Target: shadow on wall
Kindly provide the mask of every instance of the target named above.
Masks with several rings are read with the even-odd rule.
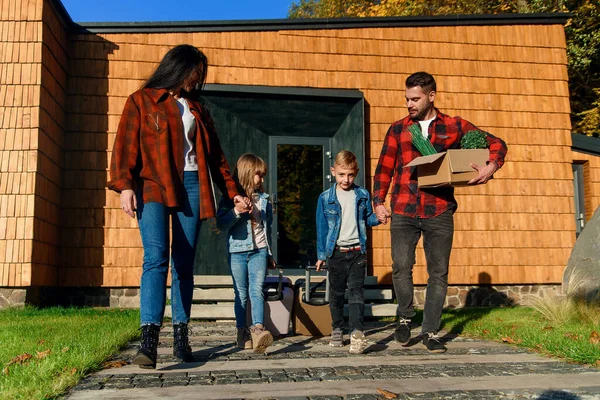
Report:
[[[513,306],[515,302],[503,293],[499,292],[492,286],[491,277],[487,272],[481,272],[478,276],[478,286],[470,289],[465,300],[464,308],[478,308],[472,312],[467,312],[457,317],[461,320],[452,327],[452,330],[445,336],[452,337],[456,334],[461,334],[466,326],[474,321],[479,319],[495,307]],[[454,316],[450,318],[456,318]]]
[[[69,56],[67,94],[67,130],[65,134],[65,170],[63,180],[63,220],[61,236],[61,267],[59,271],[59,283],[62,287],[55,299],[55,304],[109,306],[108,289],[99,288],[104,284],[104,266],[127,266],[127,257],[116,253],[128,250],[114,245],[118,238],[112,233],[118,233],[117,219],[115,208],[106,192],[107,171],[109,157],[106,152],[112,150],[115,126],[109,126],[109,57],[119,46],[93,34],[69,34],[68,51]],[[112,248],[114,260],[105,261],[105,247]],[[117,93],[120,98],[130,93]],[[105,238],[113,242],[105,244]],[[113,105],[112,110],[119,108]],[[120,99],[114,101],[121,103]]]
[[[478,287],[471,288],[469,291],[464,304],[465,307],[477,307],[510,306],[515,305],[513,300],[508,297],[507,295],[496,290],[491,283],[491,276],[486,272],[480,272],[478,278]]]

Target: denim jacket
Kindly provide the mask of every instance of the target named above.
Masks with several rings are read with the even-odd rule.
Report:
[[[222,197],[219,204],[217,215],[217,225],[219,229],[227,230],[228,248],[229,253],[236,253],[254,250],[252,225],[249,213],[244,213],[237,215],[234,210],[234,206],[233,201],[226,197]],[[259,198],[259,206],[261,210],[261,217],[263,226],[266,236],[268,254],[272,255],[270,242],[271,234],[271,225],[273,217],[272,206],[268,198],[268,194],[260,193]]]
[[[317,256],[319,260],[325,260],[333,254],[340,231],[341,225],[341,206],[336,195],[336,183],[332,187],[321,194],[318,199],[316,223],[317,227]],[[366,227],[376,226],[380,224],[373,210],[370,198],[368,191],[358,186],[354,185],[354,189],[356,197],[356,218],[360,245],[362,254],[366,253],[366,242],[367,238]]]

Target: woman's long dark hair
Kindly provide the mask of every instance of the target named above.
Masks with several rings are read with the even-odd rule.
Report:
[[[182,94],[186,97],[196,98],[204,85],[207,76],[208,62],[206,55],[194,46],[185,45],[179,45],[169,50],[165,55],[156,69],[142,87],[147,88],[166,89],[171,90],[182,86],[186,79],[201,65],[202,72],[199,78],[200,85],[198,89],[193,89],[191,93],[187,93],[182,90]]]

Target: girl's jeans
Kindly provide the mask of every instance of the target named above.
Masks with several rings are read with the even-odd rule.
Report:
[[[180,207],[174,208],[167,207],[160,203],[154,202],[144,203],[138,193],[138,208],[136,213],[139,225],[144,253],[140,293],[140,302],[141,324],[146,325],[150,324],[161,325],[164,313],[166,297],[166,289],[169,261],[169,230],[170,218],[172,222],[171,266],[171,303],[173,324],[189,323],[193,290],[193,268],[196,247],[200,225],[199,214],[199,185],[197,171],[185,171],[184,176],[184,196],[182,196]]]
[[[264,307],[263,284],[266,276],[268,251],[266,247],[249,251],[229,254],[229,263],[233,279],[235,296],[234,307],[237,328],[244,328],[248,326],[246,320],[248,297],[251,303],[252,321],[252,325],[263,324],[264,320]]]

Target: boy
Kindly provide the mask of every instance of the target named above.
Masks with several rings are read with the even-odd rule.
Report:
[[[345,289],[348,287],[350,338],[350,353],[357,354],[363,353],[367,345],[363,327],[364,313],[364,300],[363,296],[367,262],[366,251],[366,226],[375,226],[380,223],[373,211],[369,194],[366,190],[354,184],[358,169],[355,155],[351,151],[343,150],[337,154],[331,171],[337,182],[319,196],[317,208],[317,252],[318,260],[316,264],[317,272],[326,263],[329,270],[330,290],[330,308],[333,328],[330,345],[336,347],[344,346],[342,328],[344,321],[343,310]]]

